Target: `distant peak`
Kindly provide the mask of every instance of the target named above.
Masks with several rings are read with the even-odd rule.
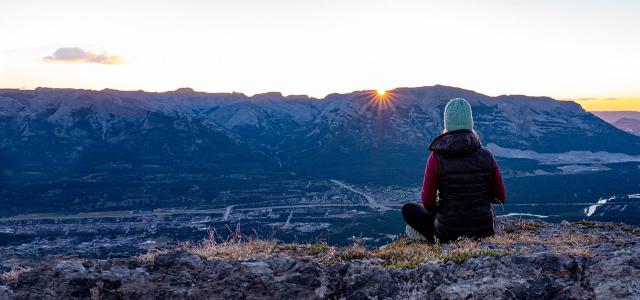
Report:
[[[285,97],[279,92],[265,92],[267,93],[262,93],[256,94],[251,97],[253,99],[281,99]]]
[[[291,99],[310,99],[311,97],[307,96],[309,95],[299,94],[294,94],[292,95],[288,95],[284,98]]]
[[[192,93],[196,92],[191,88],[187,87],[182,87],[184,88],[179,88],[174,91],[174,92],[179,93]]]

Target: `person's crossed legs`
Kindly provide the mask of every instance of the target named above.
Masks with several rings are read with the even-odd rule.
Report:
[[[426,238],[430,242],[434,242],[434,236],[435,232],[434,225],[435,217],[420,204],[412,203],[407,203],[402,206],[401,212],[404,219],[407,224],[417,231]]]

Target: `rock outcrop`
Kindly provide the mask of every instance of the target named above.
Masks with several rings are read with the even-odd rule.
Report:
[[[7,275],[0,280],[0,299],[223,299],[367,299],[371,298],[402,299],[640,299],[640,229],[622,225],[586,222],[555,224],[536,222],[521,223],[511,220],[503,221],[497,238],[476,244],[497,251],[509,250],[498,255],[458,256],[459,259],[426,261],[413,269],[393,268],[383,264],[387,257],[345,260],[323,261],[312,255],[291,255],[275,254],[271,257],[247,260],[208,259],[183,249],[157,255],[151,260],[142,260],[138,257],[105,260],[62,258],[50,258],[17,275],[10,281]],[[577,237],[574,242],[562,244],[572,237]]]

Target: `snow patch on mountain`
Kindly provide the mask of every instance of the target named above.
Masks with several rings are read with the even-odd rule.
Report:
[[[496,157],[515,158],[536,160],[543,164],[597,164],[610,163],[633,162],[640,162],[640,155],[632,155],[621,153],[612,153],[604,151],[593,152],[589,151],[571,151],[560,153],[539,153],[535,151],[509,148],[505,148],[493,143],[489,143],[487,146],[493,153]]]
[[[615,196],[611,196],[613,197],[605,198],[601,198],[595,203],[597,204],[592,205],[587,208],[584,209],[584,212],[587,217],[591,216],[595,213],[597,208],[600,206],[607,204],[610,201],[616,198]]]

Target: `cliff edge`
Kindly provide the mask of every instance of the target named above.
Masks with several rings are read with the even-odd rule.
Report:
[[[397,299],[615,299],[640,299],[640,228],[608,223],[582,222],[554,224],[536,221],[499,218],[496,236],[479,241],[461,240],[455,243],[430,245],[401,238],[379,249],[367,249],[358,244],[348,247],[335,247],[324,244],[288,244],[239,236],[224,242],[206,240],[199,244],[184,244],[173,250],[160,250],[136,257],[104,260],[67,257],[52,257],[31,266],[18,267],[0,274],[0,299],[223,299],[365,299],[374,298]]]

